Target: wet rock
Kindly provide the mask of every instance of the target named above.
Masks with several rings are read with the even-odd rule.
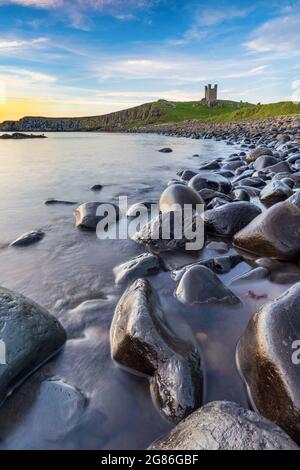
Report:
[[[140,202],[136,203],[129,207],[128,212],[127,210],[126,216],[130,218],[135,218],[140,215],[149,213],[152,209],[154,212],[157,208],[157,203],[153,201],[148,201],[144,202]]]
[[[198,347],[194,341],[184,341],[173,332],[166,320],[159,299],[147,280],[139,279],[132,284],[125,292],[117,305],[111,329],[111,345],[113,358],[120,364],[137,372],[150,376],[150,384],[152,395],[165,416],[176,423],[187,416],[201,405],[202,399],[203,378],[201,368],[201,361]]]
[[[210,162],[204,162],[200,165],[199,170],[216,170],[220,168],[220,163],[218,161],[214,160]]]
[[[297,347],[299,351],[300,325],[300,283],[297,283],[278,298],[260,308],[251,319],[239,343],[237,350],[237,357],[239,368],[245,380],[252,402],[260,413],[280,426],[298,443],[300,442],[300,380]]]
[[[159,258],[153,254],[147,253],[138,256],[118,266],[113,269],[116,284],[127,284],[141,277],[142,277],[157,273],[160,269],[160,265]]]
[[[76,220],[76,227],[91,230],[96,230],[98,224],[106,215],[98,215],[98,210],[100,206],[108,205],[114,210],[110,213],[113,219],[118,220],[119,216],[119,208],[115,204],[102,202],[90,202],[80,205],[74,212]]]
[[[266,257],[273,257],[285,260],[294,259],[298,259],[300,255],[300,194],[295,193],[292,197],[285,201],[276,204],[268,209],[256,218],[234,236],[234,245],[244,250]]]
[[[162,148],[158,151],[160,152],[163,153],[170,153],[174,151],[170,148],[166,147],[167,148]]]
[[[206,188],[214,190],[223,193],[228,194],[231,190],[231,184],[228,179],[223,176],[219,174],[213,173],[209,173],[201,172],[190,180],[188,184],[190,187],[196,191],[200,191],[202,189]]]
[[[200,195],[195,191],[192,188],[180,185],[171,185],[165,189],[160,198],[159,203],[159,208],[162,213],[166,213],[171,211],[175,211],[179,208],[183,209],[185,205],[190,205],[194,210],[198,207],[196,206],[204,204],[204,202]]]
[[[232,198],[225,194],[223,194],[221,193],[208,188],[203,188],[205,189],[202,189],[198,192],[201,197],[206,204],[207,204],[210,202],[214,199],[218,198],[223,200],[227,202],[232,202]]]
[[[156,441],[149,448],[149,450],[161,450],[165,451],[184,450],[298,450],[298,447],[283,430],[268,420],[252,411],[241,408],[239,405],[231,402],[220,401],[218,402],[211,402],[197,410],[175,427],[170,433]]]
[[[251,197],[256,197],[260,195],[261,189],[254,187],[243,185],[241,185],[237,187],[236,190],[242,190],[246,192]]]
[[[90,189],[90,190],[95,191],[99,191],[103,189],[103,185],[99,184],[97,184],[93,185]]]
[[[238,186],[242,185],[243,186],[262,188],[265,184],[264,180],[258,177],[247,177],[249,178],[245,178],[238,182]]]
[[[62,205],[74,205],[78,203],[74,201],[60,200],[53,198],[49,198],[44,201],[45,206],[46,205],[57,205],[55,204]]]
[[[240,230],[251,222],[256,217],[261,213],[261,210],[255,205],[249,202],[236,202],[224,205],[220,207],[205,212],[204,217],[204,221],[207,232],[218,236],[231,237]]]
[[[0,339],[5,345],[5,364],[0,365],[0,403],[23,381],[32,373],[61,349],[66,340],[66,334],[60,323],[43,308],[20,294],[10,290],[0,287]]]
[[[181,180],[186,181],[188,181],[197,174],[196,172],[189,170],[184,170],[182,174],[180,176]]]
[[[202,226],[202,222],[200,219],[201,215],[199,214],[194,215],[190,221],[186,219],[183,221],[182,213],[174,212],[165,212],[167,213],[162,213],[148,223],[138,232],[132,237],[135,242],[147,245],[153,252],[157,253],[180,250],[185,250],[187,243],[193,242],[192,235],[189,240],[184,235],[188,233],[195,233],[196,227]],[[177,222],[181,220],[182,226],[185,230],[181,238],[178,232],[178,226]],[[195,247],[196,252],[197,251],[202,248]],[[199,241],[199,232],[197,235]],[[204,235],[203,237],[203,244],[204,242]]]
[[[273,155],[272,150],[266,147],[258,147],[251,151],[246,158],[247,163],[249,163],[253,162],[262,156],[271,156]]]
[[[223,197],[215,197],[207,204],[206,209],[208,210],[216,208],[222,206],[226,204],[228,204],[228,199],[224,199]]]
[[[226,170],[233,171],[240,167],[244,166],[244,162],[240,160],[238,161],[233,161],[225,163],[222,167],[223,170]]]
[[[213,241],[209,243],[208,243],[206,247],[208,249],[217,251],[223,253],[228,252],[228,246],[225,242],[221,242]]]
[[[290,173],[291,171],[289,164],[286,162],[280,162],[276,164],[268,167],[261,170],[260,171],[267,173],[286,173]]]
[[[247,191],[246,191],[242,189],[235,189],[233,192],[234,196],[234,200],[237,201],[248,201],[250,200],[250,196]]]
[[[283,201],[292,196],[293,192],[291,188],[281,181],[272,181],[267,185],[263,188],[260,194],[260,199],[263,204],[269,207],[281,201]]]
[[[176,291],[176,296],[179,301],[187,305],[192,305],[204,303],[215,303],[219,302],[232,304],[236,304],[240,302],[233,292],[231,292],[213,272],[208,268],[206,266],[196,265],[187,270],[181,278]]]
[[[253,166],[256,170],[260,170],[271,166],[276,164],[278,161],[275,157],[268,155],[263,155],[255,160]]]
[[[41,230],[35,230],[37,231],[32,231],[24,233],[24,234],[19,237],[8,246],[12,247],[17,246],[21,247],[30,245],[35,243],[43,239],[45,235],[45,233]]]
[[[236,277],[230,281],[230,285],[235,284],[233,285],[239,284],[258,281],[265,279],[269,277],[269,270],[263,267],[258,267],[242,275]]]
[[[75,428],[82,417],[87,405],[88,400],[80,390],[60,379],[53,378],[42,382],[33,406],[33,410],[31,410],[32,418],[30,426],[38,437],[53,442],[61,440]]]

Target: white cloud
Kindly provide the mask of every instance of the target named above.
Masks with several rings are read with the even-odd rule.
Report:
[[[56,81],[56,77],[48,74],[37,72],[31,70],[14,67],[8,68],[4,66],[0,66],[0,79],[4,81],[7,86],[12,86],[19,85],[22,87],[25,85],[31,84],[35,85],[43,83],[46,84],[54,83]]]
[[[300,43],[300,15],[294,15],[274,19],[265,23],[252,34],[252,38],[244,44],[249,51],[258,53],[265,52],[278,52],[295,55],[300,53],[299,45]]]
[[[2,50],[21,49],[30,47],[46,43],[49,40],[46,38],[38,38],[30,40],[16,39],[1,39],[0,37],[0,52]]]
[[[256,76],[261,75],[265,73],[265,70],[269,67],[266,65],[262,65],[249,70],[239,72],[230,74],[224,76],[224,78],[243,78]]]
[[[212,9],[206,9],[202,10],[198,17],[198,22],[197,20],[198,25],[207,26],[214,26],[233,19],[242,18],[246,17],[249,14],[250,10],[248,9],[228,8],[224,9],[220,8],[216,8]]]

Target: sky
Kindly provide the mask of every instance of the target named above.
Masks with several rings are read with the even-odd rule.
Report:
[[[0,0],[0,121],[20,118],[26,115],[51,116],[75,116],[98,115],[161,99],[183,101],[200,100],[204,94],[204,84],[219,84],[219,98],[265,103],[286,100],[300,101],[300,1],[261,0],[257,1],[147,0]]]

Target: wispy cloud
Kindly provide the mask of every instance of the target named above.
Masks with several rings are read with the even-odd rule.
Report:
[[[249,41],[245,42],[244,45],[249,51],[258,53],[267,52],[283,52],[287,54],[291,54],[296,55],[300,54],[300,50],[299,46],[300,42],[300,30],[299,26],[300,22],[300,14],[297,15],[285,16],[266,22],[253,33]]]
[[[13,39],[1,39],[0,37],[0,51],[2,50],[21,49],[39,45],[44,44],[48,42],[47,38],[40,37],[42,38],[31,39],[33,40]]]
[[[91,12],[101,12],[112,16],[121,21],[130,20],[134,19],[134,11],[139,10],[148,10],[151,6],[160,0],[0,0],[0,5],[17,5],[25,7],[52,10],[61,10],[63,13],[63,17],[69,18],[69,21],[74,28],[86,30],[92,29],[93,21]]]

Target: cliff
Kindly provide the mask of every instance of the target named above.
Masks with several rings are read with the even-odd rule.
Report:
[[[41,132],[62,131],[66,132],[75,131],[109,131],[126,129],[130,126],[136,125],[140,122],[148,124],[154,123],[157,119],[162,116],[164,112],[163,107],[157,105],[157,103],[148,103],[139,106],[124,110],[104,115],[88,117],[66,118],[29,117],[25,117],[17,121],[6,121],[0,124],[0,131],[21,132],[31,132],[36,131]]]

